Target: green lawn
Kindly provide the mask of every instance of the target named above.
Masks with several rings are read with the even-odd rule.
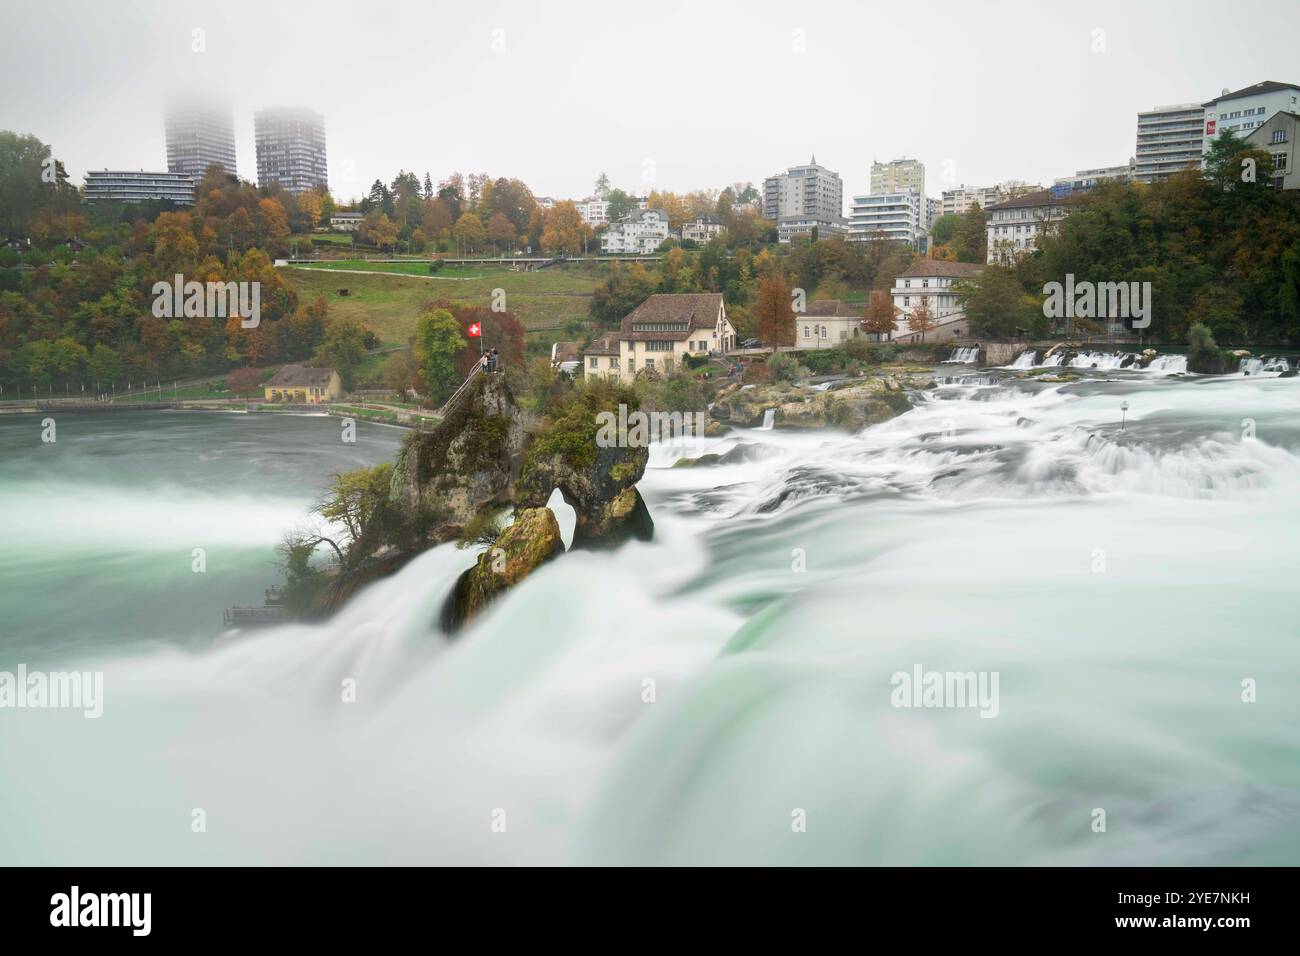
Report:
[[[412,265],[341,262],[318,265],[339,268],[391,265],[387,275],[331,274],[331,268],[286,268],[281,271],[305,302],[323,294],[329,304],[330,316],[354,319],[372,330],[385,344],[405,344],[414,330],[415,319],[423,309],[440,299],[491,306],[494,288],[505,289],[506,307],[527,326],[546,326],[586,320],[592,292],[601,279],[601,269],[560,267],[534,272],[518,272],[505,268],[476,270],[470,276],[431,275],[426,271],[411,272]],[[336,294],[341,287],[349,290],[348,297]]]

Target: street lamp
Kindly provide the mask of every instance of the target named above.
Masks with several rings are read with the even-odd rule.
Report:
[[[1122,414],[1121,427],[1121,431],[1124,431],[1125,425],[1126,413],[1129,408],[1129,404],[1127,401],[1123,401],[1120,406]]]

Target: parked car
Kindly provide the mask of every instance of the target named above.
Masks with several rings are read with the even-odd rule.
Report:
[[[746,349],[763,347],[760,340],[756,338],[749,338],[740,343],[740,347]]]

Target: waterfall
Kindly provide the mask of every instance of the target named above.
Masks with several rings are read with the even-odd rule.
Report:
[[[1278,373],[1290,371],[1290,363],[1285,357],[1275,357],[1266,359],[1247,357],[1241,359],[1239,371],[1246,376],[1255,375],[1264,372],[1271,372]]]
[[[1064,353],[1059,350],[1046,358],[1043,363],[1043,367],[1058,367],[1061,365]]]
[[[1186,373],[1187,369],[1187,357],[1183,355],[1162,355],[1157,357],[1146,367],[1150,371],[1166,374]]]
[[[1082,368],[1094,368],[1107,370],[1114,369],[1133,363],[1137,357],[1134,353],[1123,353],[1119,352],[1109,353],[1090,351],[1078,353],[1070,363],[1071,367]]]
[[[1038,353],[1033,350],[1028,350],[1023,352],[1016,358],[1011,367],[1019,369],[1030,368],[1034,367],[1035,360]]]
[[[775,409],[767,409],[764,413],[763,422],[759,430],[772,430],[774,426]]]
[[[979,356],[979,348],[975,347],[957,347],[953,351],[949,358],[943,364],[970,364],[976,362]]]

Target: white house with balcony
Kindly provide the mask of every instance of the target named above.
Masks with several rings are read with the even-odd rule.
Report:
[[[1070,210],[1072,202],[1069,196],[1053,196],[1051,190],[1041,190],[992,205],[986,211],[987,262],[1008,264],[1036,249],[1040,238],[1055,231]]]
[[[692,240],[698,243],[704,244],[721,235],[724,227],[720,219],[713,215],[698,216],[694,221],[688,222],[683,225],[680,237],[684,240]]]
[[[671,236],[667,214],[661,210],[645,209],[636,211],[620,221],[611,223],[601,236],[602,252],[606,254],[627,254],[648,255],[657,252],[661,244]]]
[[[893,336],[894,341],[910,343],[923,341],[921,333],[913,329],[910,323],[912,313],[924,302],[930,314],[930,327],[924,334],[924,341],[940,341],[961,337],[965,329],[965,317],[952,284],[979,273],[984,267],[979,264],[927,259],[918,259],[902,274],[897,277],[890,294],[897,313],[897,328]]]

